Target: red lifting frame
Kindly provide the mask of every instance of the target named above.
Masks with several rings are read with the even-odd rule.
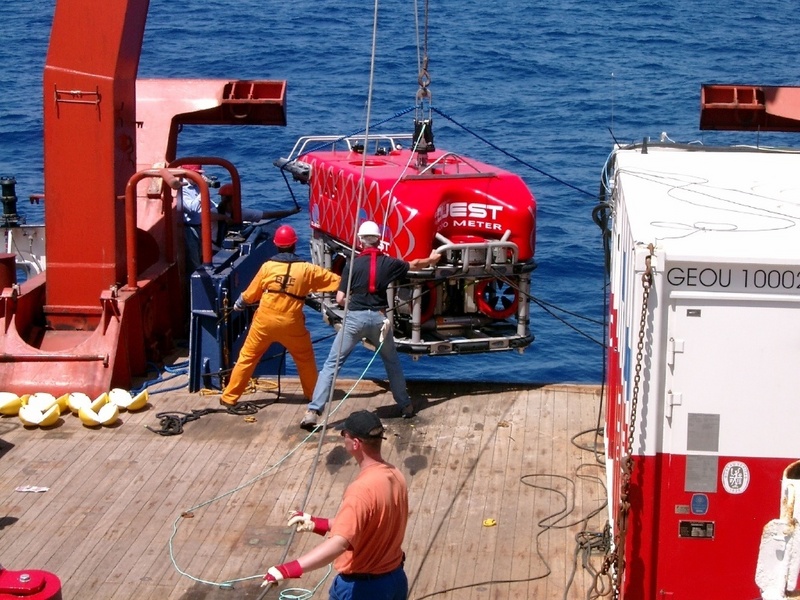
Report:
[[[44,75],[44,158],[47,277],[47,303],[53,327],[59,328],[58,314],[83,313],[99,312],[99,293],[125,278],[125,239],[123,198],[127,182],[136,170],[136,79],[149,2],[145,0],[118,0],[99,7],[96,0],[59,0],[56,6]]]
[[[780,87],[745,85],[704,85],[701,89],[701,107],[700,130],[709,130],[796,132],[800,131],[800,87]]]

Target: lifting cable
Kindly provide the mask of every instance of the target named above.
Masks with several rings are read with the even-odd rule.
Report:
[[[374,85],[378,11],[378,0],[374,0],[372,40],[369,83],[365,121],[366,125],[364,132],[364,151],[362,155],[361,174],[359,182],[358,197],[354,218],[350,252],[350,265],[352,266],[356,253],[358,222],[366,191],[364,182],[366,174],[367,152]],[[349,315],[349,303],[345,301],[344,314],[342,320],[341,337],[336,337],[339,341],[337,349],[332,381],[326,401],[322,421],[306,439],[316,432],[320,433],[315,455],[308,478],[307,486],[298,510],[304,511],[314,482],[330,417],[333,413],[331,406],[341,363],[341,350],[344,338],[344,333]],[[352,268],[349,268],[346,289],[346,298],[350,297],[352,286]],[[376,350],[362,375],[353,387],[358,384],[380,351],[382,342]],[[281,562],[286,560],[294,537],[293,533],[289,539],[284,550]],[[259,598],[263,598],[272,586],[268,585]]]
[[[514,161],[552,180],[591,198],[596,199],[597,195],[569,183],[533,165],[512,153],[501,148],[476,132],[462,124],[449,115],[438,109],[431,106],[430,111],[438,114],[456,126],[492,148],[500,152]],[[304,151],[303,155],[330,147],[348,138],[363,134],[367,130],[362,128],[344,135],[331,142],[325,142]],[[376,129],[409,113],[418,110],[418,105],[415,104],[397,112],[391,116],[371,124],[371,128]],[[289,186],[289,180],[285,173],[285,169],[281,168],[285,180]]]
[[[504,154],[510,158],[545,176],[574,190],[595,199],[596,195],[580,188],[550,174],[536,167],[507,151],[503,149],[471,130],[465,127],[446,114],[439,110],[432,107],[431,110],[435,112],[463,130],[477,138],[496,150]]]
[[[362,154],[362,159],[356,208],[352,225],[353,234],[351,240],[350,255],[349,259],[351,266],[356,256],[356,247],[358,240],[357,232],[359,225],[359,218],[364,201],[367,157],[367,147],[368,143],[374,86],[378,12],[378,0],[374,0],[372,42],[371,50],[369,83],[365,121],[366,125],[364,129],[365,150]],[[322,438],[326,430],[330,412],[330,408],[341,363],[341,350],[344,333],[339,341],[333,375],[333,381],[329,391],[329,396],[326,401],[320,441],[320,447],[317,451],[321,451]],[[352,268],[349,268],[346,289],[346,298],[350,298],[352,286]],[[304,500],[301,509],[303,509],[309,494],[315,473],[316,463],[313,468]],[[342,324],[342,331],[346,328],[347,320],[349,316],[349,303],[345,302]]]
[[[469,134],[518,163],[558,183],[594,199],[597,195],[567,182],[531,164],[518,156],[499,147],[471,129],[463,125],[452,117],[438,109],[431,106],[430,111],[438,114]],[[346,139],[364,134],[366,129],[362,128],[341,136],[334,141],[321,143],[316,146],[304,151],[303,155],[330,147]],[[413,111],[418,111],[419,106],[415,104],[402,110],[387,118],[372,124],[371,128],[376,129]],[[294,193],[284,168],[280,168],[290,193],[294,198]],[[419,136],[415,139],[415,143],[419,142],[424,131],[422,128]],[[599,210],[603,207],[597,206],[595,210]],[[427,66],[425,71],[427,75]]]
[[[425,99],[431,104],[431,95],[428,88],[431,82],[431,80],[428,70],[429,57],[428,54],[428,34],[429,0],[425,0],[423,35],[422,45],[420,44],[419,25],[419,18],[417,10],[417,2],[414,2],[415,22],[415,26],[417,41],[417,59],[419,75],[418,80],[419,89],[416,96],[416,104],[418,108],[422,109]]]
[[[369,86],[367,100],[366,119],[366,126],[364,131],[365,149],[362,155],[361,171],[357,198],[357,203],[352,226],[353,234],[351,240],[350,255],[349,259],[351,266],[356,255],[358,222],[366,191],[364,181],[366,174],[367,152],[367,142],[369,135],[369,127],[374,86],[377,28],[378,10],[378,0],[374,0],[372,42],[370,64]],[[318,456],[321,451],[322,442],[326,431],[330,413],[330,409],[341,364],[341,350],[344,337],[344,332],[339,339],[332,381],[326,401],[321,428],[321,433],[318,448]],[[316,472],[317,460],[312,467],[307,489],[300,510],[304,510]],[[341,332],[344,331],[349,317],[349,302],[345,301]],[[349,268],[346,289],[346,299],[350,297],[352,286],[352,268]]]
[[[172,532],[168,542],[170,558],[173,566],[178,573],[196,582],[231,589],[237,583],[256,579],[263,580],[263,574],[248,576],[221,582],[206,580],[193,576],[180,568],[177,563],[174,541],[178,533],[181,520],[195,518],[195,512],[248,487],[265,478],[282,465],[308,442],[315,433],[320,433],[318,447],[313,458],[313,468],[316,468],[319,461],[321,447],[327,422],[325,421],[308,434],[293,448],[275,463],[251,479],[233,489],[185,510],[180,513],[173,523]],[[376,350],[361,374],[334,409],[329,410],[329,416],[336,414],[341,408],[362,380],[378,355],[382,343]],[[282,591],[281,598],[291,598],[290,594],[300,591],[302,595],[293,597],[302,598],[309,598],[321,585],[332,571],[331,566],[313,591],[290,588]],[[281,557],[278,562],[285,562],[295,534],[293,529]],[[301,511],[304,507],[310,490],[307,490]],[[260,598],[270,589],[266,588]]]
[[[411,148],[415,150],[427,146],[426,138],[432,140],[430,112],[431,96],[429,88],[431,80],[428,70],[428,30],[429,0],[425,0],[423,35],[422,44],[420,40],[420,32],[418,8],[416,0],[414,4],[414,13],[416,40],[418,74],[418,82],[419,88],[416,95],[416,102],[413,108],[415,112],[415,134]],[[389,216],[393,206],[394,190],[405,177],[414,158],[414,152],[411,152],[405,165],[395,180],[386,197],[386,202],[382,224],[382,232],[387,229]],[[413,305],[413,298],[403,302],[397,302],[395,295],[392,305],[386,310],[387,317],[393,324],[395,311],[403,305]],[[424,118],[424,107],[426,100],[428,105],[428,119]],[[393,284],[394,290],[405,286]],[[365,173],[362,168],[362,186]],[[429,133],[426,137],[426,127]],[[429,293],[427,289],[422,293]],[[367,129],[370,124],[367,120]]]
[[[499,272],[495,272],[496,279],[505,283],[527,299],[534,303],[551,316],[587,339],[601,346],[605,346],[604,342],[596,339],[571,324],[564,319],[556,315],[550,308],[552,308],[567,314],[594,324],[605,326],[604,322],[572,312],[545,301],[539,299],[529,293],[523,291],[515,282]]]

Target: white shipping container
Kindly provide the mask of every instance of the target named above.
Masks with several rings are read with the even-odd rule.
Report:
[[[610,517],[626,562],[620,585],[625,599],[725,597],[751,599],[760,596],[754,580],[762,527],[779,512],[782,470],[800,456],[798,373],[800,353],[800,153],[786,151],[657,144],[615,150],[605,175],[613,225],[610,240],[609,402],[606,423],[607,466]],[[624,481],[622,470],[629,443],[633,462],[627,519],[620,519],[619,507]],[[647,307],[643,313],[643,276],[649,263],[652,276]],[[641,376],[637,394],[634,386],[637,369]],[[641,360],[636,359],[641,339]]]

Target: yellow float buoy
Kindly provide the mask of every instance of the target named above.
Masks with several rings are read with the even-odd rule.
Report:
[[[131,411],[139,410],[148,404],[149,398],[149,393],[147,389],[145,389],[134,397],[132,399],[130,403],[127,408],[130,412]]]
[[[69,405],[69,399],[70,393],[65,393],[56,399],[56,401],[59,406],[60,411],[62,414],[67,411],[70,410]]]
[[[91,407],[82,407],[78,412],[78,416],[82,423],[86,426],[92,427],[102,425],[96,412],[91,409]]]
[[[12,416],[17,415],[22,405],[22,399],[16,394],[9,392],[0,392],[0,414]]]
[[[88,406],[83,406],[78,412],[78,416],[84,425],[88,426],[109,425],[116,421],[119,415],[119,409],[116,405],[109,401],[109,393],[103,393]]]

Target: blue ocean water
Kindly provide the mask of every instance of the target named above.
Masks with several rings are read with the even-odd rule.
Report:
[[[370,84],[372,80],[371,120],[384,120],[413,105],[418,87],[418,44],[427,48],[433,105],[449,118],[435,116],[434,127],[437,145],[520,173],[538,200],[537,268],[533,277],[532,327],[537,340],[524,352],[404,361],[408,378],[513,382],[598,382],[602,379],[603,351],[604,278],[600,231],[592,220],[602,167],[615,139],[625,143],[663,134],[679,142],[793,144],[794,137],[698,131],[700,86],[705,83],[798,84],[795,36],[800,29],[800,15],[792,3],[769,0],[705,3],[688,0],[620,0],[616,2],[503,0],[430,0],[426,34],[425,2],[383,0],[379,3],[374,76],[370,76],[375,4],[332,0],[298,3],[257,0],[187,0],[179,4],[151,0],[139,71],[139,77],[282,79],[288,80],[288,125],[284,128],[189,128],[182,138],[179,154],[219,154],[233,161],[242,173],[245,205],[263,207],[286,206],[290,200],[281,175],[271,162],[288,154],[298,136],[349,133],[364,128]],[[0,45],[0,174],[17,176],[19,198],[42,191],[42,75],[55,1],[4,0],[0,5],[3,39]],[[370,355],[357,351],[341,371],[344,376],[359,376]],[[315,339],[329,332],[313,312],[306,316]],[[41,209],[19,204],[30,222],[42,221]],[[395,122],[395,130],[412,131],[409,115]],[[307,216],[301,212],[289,221],[303,232]],[[317,345],[318,363],[325,359],[330,341]],[[380,364],[369,375],[383,376]]]

